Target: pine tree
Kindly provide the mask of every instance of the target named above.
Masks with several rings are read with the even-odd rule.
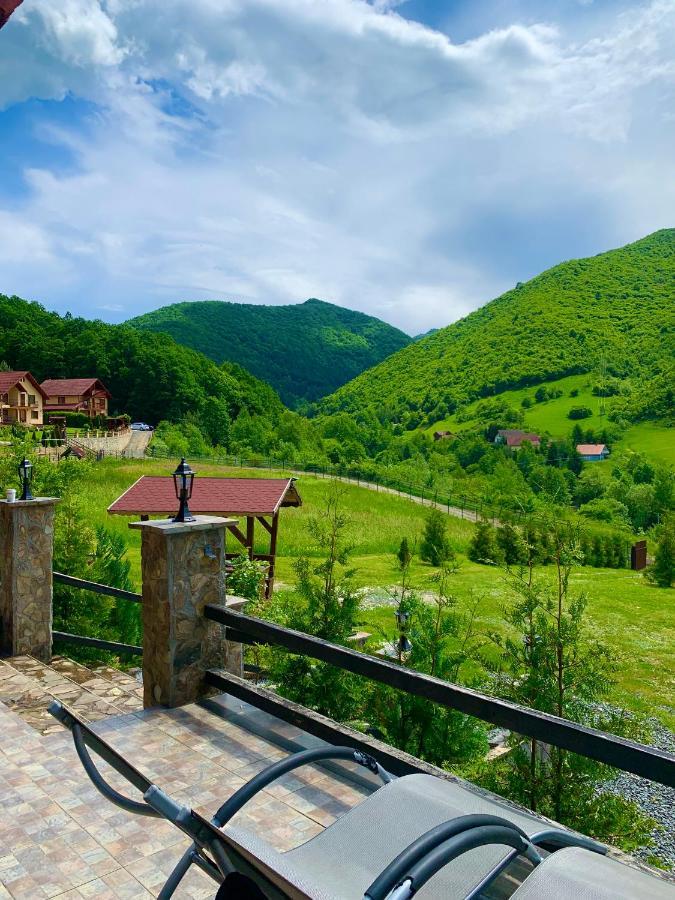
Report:
[[[408,539],[405,536],[401,541],[397,555],[399,567],[404,572],[408,567],[412,559],[413,554],[409,545]]]
[[[654,563],[650,571],[651,578],[659,587],[670,587],[675,580],[675,517],[669,517],[662,525],[656,550]]]
[[[509,566],[525,563],[527,559],[527,548],[519,531],[511,524],[507,522],[498,527],[496,533],[496,543],[500,550],[504,563]]]
[[[427,515],[425,525],[424,532],[420,547],[420,557],[434,566],[439,566],[444,562],[452,558],[453,553],[447,536],[446,519],[443,513],[436,508],[432,508]]]
[[[309,520],[308,528],[314,544],[326,555],[319,563],[302,556],[295,564],[297,601],[284,609],[282,624],[334,643],[345,644],[355,629],[360,603],[360,594],[353,583],[354,571],[348,568],[351,546],[348,540],[350,521],[343,509],[344,490],[335,482],[330,490],[323,509]],[[314,661],[306,657],[274,652],[270,666],[272,679],[282,695],[340,721],[350,720],[359,712],[364,689],[363,679],[328,664]]]
[[[482,522],[477,522],[475,531],[469,545],[468,555],[471,560],[479,563],[495,565],[499,558],[499,552],[495,538],[495,528],[488,522],[484,521]]]
[[[499,695],[520,704],[607,731],[642,741],[650,738],[641,722],[618,711],[609,711],[600,703],[611,691],[618,662],[608,647],[598,640],[586,620],[587,597],[582,593],[574,594],[570,585],[571,572],[580,560],[580,534],[576,525],[551,518],[548,524],[555,574],[553,585],[548,577],[537,577],[531,560],[526,570],[510,573],[515,600],[504,616],[509,629],[496,631],[489,636],[500,654],[496,667],[493,654],[485,657],[486,665],[494,671],[494,686]],[[524,742],[521,735],[514,735],[507,763],[501,767],[484,767],[479,778],[485,786],[575,829],[629,849],[649,843],[652,824],[634,804],[603,791],[603,785],[611,770],[606,766],[555,746],[544,746],[534,738]]]

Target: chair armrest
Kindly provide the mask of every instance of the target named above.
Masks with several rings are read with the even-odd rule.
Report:
[[[524,831],[507,819],[489,814],[470,814],[463,816],[459,816],[438,825],[424,833],[396,856],[372,883],[365,893],[366,900],[385,900],[393,889],[409,876],[410,872],[421,862],[425,860],[439,848],[453,839],[488,827],[499,828],[514,835],[519,842],[518,847],[523,848],[531,842]]]
[[[133,800],[120,793],[108,783],[100,773],[87,748],[87,744],[106,762],[144,794],[153,784],[139,772],[108,744],[91,730],[83,721],[57,701],[53,701],[47,710],[72,733],[75,749],[86,773],[99,792],[113,803],[129,812],[150,817],[158,817],[159,813],[143,802]]]
[[[255,776],[238,790],[219,808],[212,821],[220,827],[230,820],[252,797],[278,778],[295,769],[310,763],[328,759],[342,759],[351,761],[368,769],[382,779],[385,784],[394,779],[374,758],[360,751],[347,747],[327,747],[302,751],[273,764]]]

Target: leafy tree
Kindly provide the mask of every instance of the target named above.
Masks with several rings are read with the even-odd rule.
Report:
[[[617,524],[626,524],[629,520],[629,515],[627,507],[619,501],[611,498],[598,498],[590,501],[582,505],[579,511],[583,516],[600,521]]]
[[[434,566],[438,566],[450,559],[453,553],[447,534],[447,527],[446,518],[442,512],[435,508],[431,508],[427,514],[422,538],[420,546],[420,557]]]
[[[572,420],[578,420],[586,418],[590,418],[593,414],[593,412],[590,408],[583,406],[579,406],[573,407],[568,411],[567,417]]]
[[[602,497],[605,491],[605,481],[601,473],[597,468],[587,467],[580,475],[576,482],[574,492],[574,500],[577,505],[582,505],[599,498]]]
[[[650,570],[650,576],[654,583],[661,587],[670,587],[675,580],[675,517],[669,516],[661,526],[653,564]]]

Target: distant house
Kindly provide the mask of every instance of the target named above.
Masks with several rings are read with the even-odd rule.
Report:
[[[608,448],[605,444],[580,444],[576,445],[577,452],[584,461],[601,461],[607,458],[610,452]]]
[[[535,447],[539,447],[541,442],[540,436],[533,433],[529,433],[515,429],[500,429],[495,436],[494,443],[498,445],[504,444],[511,449],[518,449],[525,441]]]
[[[81,379],[49,379],[44,381],[41,386],[48,399],[45,405],[45,412],[82,412],[91,418],[108,415],[108,403],[112,395],[98,378],[83,378]]]
[[[456,435],[449,431],[435,431],[433,435],[434,441],[445,440],[451,440],[455,439]]]
[[[35,378],[27,371],[0,371],[0,424],[6,425],[16,423],[39,426],[43,425],[43,413],[46,396],[42,388]]]

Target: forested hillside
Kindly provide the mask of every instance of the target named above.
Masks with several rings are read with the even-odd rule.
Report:
[[[230,362],[220,367],[201,354],[179,345],[166,335],[142,332],[127,325],[114,325],[48,312],[40,304],[0,294],[0,360],[14,369],[29,369],[40,382],[46,378],[97,376],[106,384],[113,396],[111,412],[128,412],[131,416],[154,424],[163,419],[178,421],[190,415],[196,418],[209,416],[233,420],[243,411],[251,415],[261,415],[275,419],[283,413],[284,407],[274,389]]]
[[[239,364],[274,387],[286,403],[295,405],[304,400],[317,400],[410,343],[410,338],[402,332],[376,318],[314,299],[296,305],[270,306],[211,301],[172,304],[131,320],[129,324],[141,329],[167,333],[180,343],[198,350],[217,362],[228,360]]]
[[[410,427],[443,419],[465,404],[480,397],[489,397],[508,389],[533,385],[577,373],[594,373],[598,381],[634,378],[643,395],[664,382],[675,351],[675,228],[657,232],[625,247],[590,258],[565,262],[514,288],[462,320],[410,345],[324,399],[320,408],[327,414],[343,411],[359,413],[368,408],[377,410],[378,417]]]

